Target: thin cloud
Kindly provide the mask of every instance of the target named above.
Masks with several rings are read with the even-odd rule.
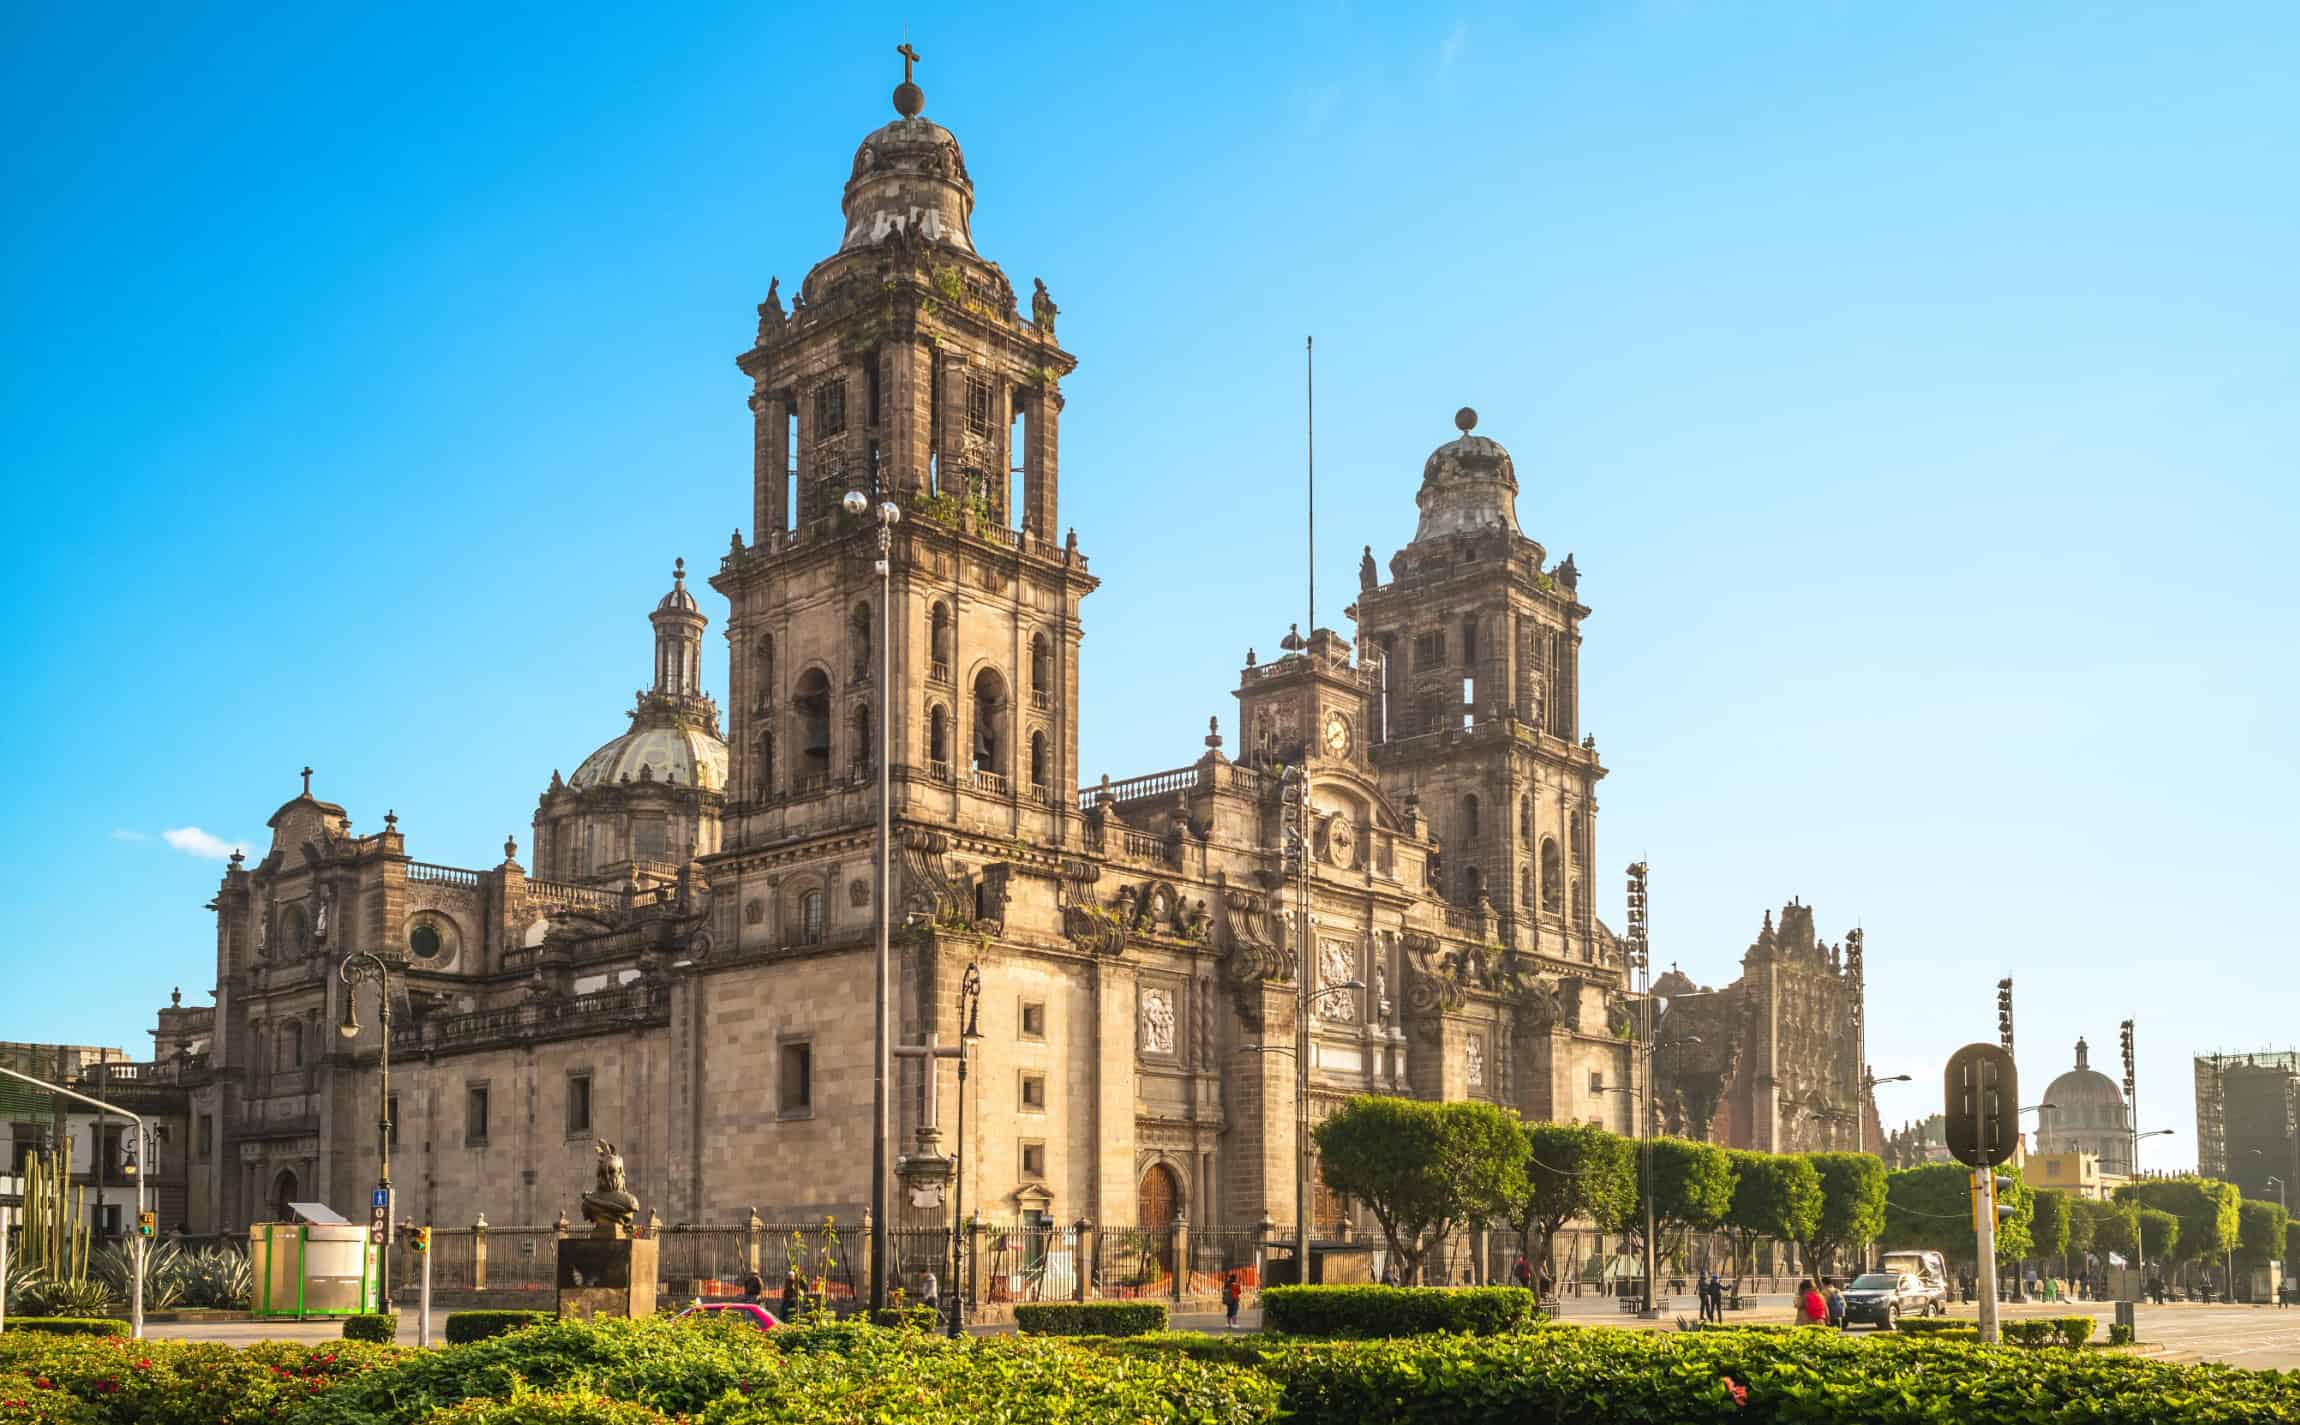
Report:
[[[164,829],[160,836],[172,848],[203,859],[224,860],[236,851],[244,854],[251,850],[247,843],[227,841],[195,826]]]

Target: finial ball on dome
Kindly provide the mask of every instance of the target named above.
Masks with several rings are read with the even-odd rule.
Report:
[[[1456,411],[1454,423],[1459,430],[1466,434],[1475,428],[1478,420],[1477,412],[1473,408],[1465,406]]]

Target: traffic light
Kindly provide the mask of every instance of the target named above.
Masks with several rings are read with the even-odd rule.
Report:
[[[146,1240],[156,1237],[156,1211],[142,1211],[137,1214],[137,1233]]]
[[[1993,1179],[1993,1189],[1992,1196],[1995,1203],[1995,1216],[1999,1225],[2010,1219],[2015,1213],[2015,1207],[2009,1200],[2014,1184],[2012,1177],[1997,1174]]]
[[[2009,1199],[2013,1186],[2013,1179],[2005,1175],[1993,1175],[1989,1181],[1990,1187],[1986,1200],[1994,1204],[1994,1216],[1999,1225],[2011,1218],[2016,1210]],[[1977,1235],[1980,1229],[1985,1209],[1984,1204],[1983,1181],[1977,1174],[1969,1182],[1969,1223]]]
[[[408,1229],[407,1244],[410,1251],[417,1253],[428,1252],[430,1229],[426,1226],[413,1226]]]
[[[1956,1052],[1949,1061],[1944,1078],[1945,1139],[1954,1159],[1976,1169],[2000,1166],[2012,1156],[2018,1137],[2017,1075],[2011,1053],[1997,1045],[1970,1044]]]

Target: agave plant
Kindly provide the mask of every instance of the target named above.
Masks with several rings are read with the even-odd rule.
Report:
[[[243,1309],[248,1306],[252,1293],[252,1272],[249,1258],[245,1251],[229,1245],[214,1245],[181,1254],[184,1275],[183,1306]]]
[[[181,1304],[185,1293],[187,1277],[185,1254],[172,1244],[156,1242],[146,1248],[143,1299],[145,1310],[165,1310]],[[90,1267],[89,1278],[100,1281],[120,1300],[130,1299],[136,1252],[132,1244],[115,1242],[100,1249]]]
[[[96,1317],[107,1315],[115,1309],[117,1300],[109,1285],[96,1276],[75,1280],[45,1279],[27,1288],[24,1293],[26,1312],[49,1316]]]
[[[11,1315],[26,1312],[37,1290],[45,1281],[44,1276],[34,1264],[12,1255],[8,1263],[4,1279],[0,1279],[0,1302],[4,1302],[6,1312]]]

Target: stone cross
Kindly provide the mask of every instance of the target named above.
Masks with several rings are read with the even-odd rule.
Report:
[[[923,1036],[923,1043],[916,1045],[899,1045],[892,1048],[891,1054],[896,1057],[922,1060],[925,1071],[925,1090],[922,1120],[916,1133],[921,1153],[932,1153],[938,1150],[939,1137],[938,1120],[938,1076],[934,1071],[934,1060],[960,1058],[964,1052],[964,1046],[943,1046],[938,1043],[938,1034],[930,1027]]]
[[[907,41],[897,48],[897,53],[903,57],[905,64],[904,83],[908,84],[913,82],[913,66],[921,58]]]
[[[301,769],[303,788],[302,795],[308,798],[310,794],[310,780],[313,774],[313,769],[307,765]]]

